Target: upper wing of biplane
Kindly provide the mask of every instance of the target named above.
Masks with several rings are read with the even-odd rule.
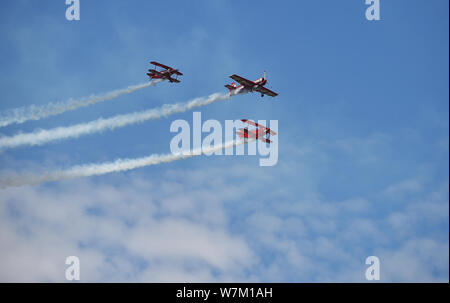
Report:
[[[241,121],[248,124],[256,127],[260,130],[265,133],[269,133],[271,135],[276,135],[277,133],[268,128],[257,123],[253,121],[245,119],[241,119]]]
[[[263,94],[264,94],[274,97],[278,95],[278,94],[262,86],[258,86],[255,90]]]
[[[171,69],[171,67],[167,66],[157,62],[153,61],[150,62],[150,63],[156,66],[158,66],[165,69]]]
[[[246,87],[252,87],[256,84],[254,82],[241,77],[235,74],[229,77],[242,85]]]

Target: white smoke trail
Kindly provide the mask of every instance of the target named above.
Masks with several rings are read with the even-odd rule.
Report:
[[[119,115],[106,119],[101,118],[87,123],[83,123],[65,127],[60,127],[48,130],[39,130],[29,133],[22,133],[9,137],[5,136],[0,138],[0,150],[9,148],[13,148],[22,145],[41,145],[51,141],[70,138],[75,138],[82,135],[91,134],[126,126],[128,125],[168,116],[176,113],[180,113],[198,107],[207,105],[220,100],[224,100],[230,98],[229,94],[225,94],[215,93],[206,98],[199,98],[183,103],[164,105],[161,107],[123,115]]]
[[[98,95],[91,95],[91,96],[78,99],[72,99],[62,102],[51,103],[41,106],[32,105],[28,107],[23,107],[9,110],[3,113],[0,113],[0,127],[4,127],[11,124],[19,124],[31,120],[38,120],[50,116],[56,115],[82,107],[85,107],[97,103],[113,99],[125,94],[128,94],[147,87],[153,86],[162,81],[161,79],[156,80],[136,85],[128,86],[127,88],[121,89]]]
[[[204,154],[210,154],[220,150],[240,145],[248,142],[250,140],[239,140],[237,141],[230,141],[220,145],[206,148],[200,148],[188,152],[175,154],[154,154],[146,157],[131,159],[119,159],[113,162],[109,162],[97,164],[90,164],[75,166],[69,169],[51,172],[38,175],[18,175],[0,179],[0,188],[5,188],[14,186],[33,185],[42,183],[97,175],[101,175],[114,172],[126,171],[142,167],[164,163],[168,163],[173,161],[185,159]]]

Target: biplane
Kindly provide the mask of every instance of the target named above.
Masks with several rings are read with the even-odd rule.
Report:
[[[254,81],[249,80],[235,74],[229,77],[234,80],[241,85],[237,85],[233,82],[224,86],[229,89],[230,95],[243,94],[250,92],[256,91],[260,93],[263,98],[265,94],[274,97],[279,95],[263,86],[267,83],[266,74],[264,70],[264,77],[258,79]]]
[[[269,139],[271,135],[276,135],[277,133],[270,129],[257,123],[250,120],[244,119],[241,120],[241,121],[257,128],[250,130],[246,127],[247,128],[239,128],[237,133],[236,134],[240,137],[238,138],[251,139],[255,139],[260,140],[266,143],[271,143],[273,142]]]
[[[150,63],[154,65],[156,69],[149,69],[147,75],[148,75],[150,79],[160,79],[167,80],[171,82],[175,82],[178,83],[181,81],[177,79],[177,76],[182,76],[183,74],[176,69],[170,67],[154,61],[150,62]],[[158,72],[157,67],[161,68]],[[173,79],[172,75],[174,75],[175,73],[175,77]]]

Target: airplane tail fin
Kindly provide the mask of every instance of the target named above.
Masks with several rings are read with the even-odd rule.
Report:
[[[231,85],[227,84],[224,86],[230,90],[228,91],[231,91],[235,88]]]
[[[264,80],[266,80],[266,71],[264,71]]]
[[[230,93],[235,89],[236,89],[236,86],[234,82],[230,84],[226,84],[225,87],[228,88]]]
[[[229,91],[228,98],[231,98],[234,88],[232,85],[226,84],[225,87],[228,88]]]

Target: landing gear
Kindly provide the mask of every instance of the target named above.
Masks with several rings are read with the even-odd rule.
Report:
[[[264,94],[261,94],[261,97],[264,97]]]

